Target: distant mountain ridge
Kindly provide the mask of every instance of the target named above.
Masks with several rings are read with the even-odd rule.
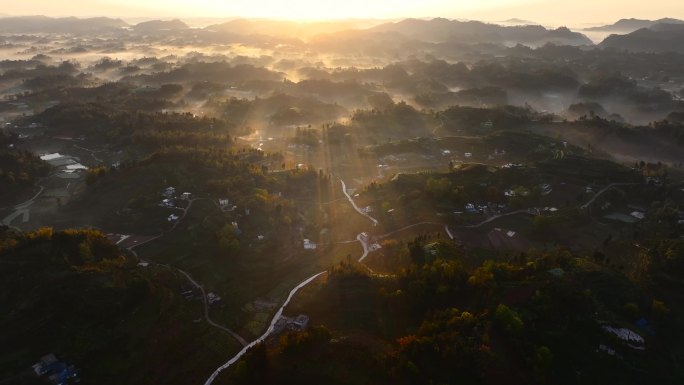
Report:
[[[684,41],[684,24],[656,24],[648,28],[643,28],[625,35],[611,35],[598,45],[602,48],[608,48],[624,50],[635,52],[649,52],[653,53],[668,52],[673,52],[684,53],[684,44],[681,43]]]
[[[130,25],[120,19],[104,17],[84,18],[69,17],[59,18],[53,18],[45,16],[22,16],[20,17],[10,17],[0,18],[0,32],[28,33],[35,32],[58,33],[73,33],[96,32],[102,32],[118,30]]]
[[[217,32],[247,35],[261,35],[284,36],[300,38],[304,38],[316,35],[366,27],[367,23],[352,20],[312,22],[300,22],[281,20],[262,20],[237,19],[218,24],[210,25],[204,29]]]
[[[437,43],[448,42],[479,43],[541,45],[548,43],[563,45],[593,45],[592,41],[586,36],[563,27],[553,30],[547,29],[540,25],[504,26],[476,21],[462,21],[436,18],[431,20],[407,19],[399,22],[382,24],[367,30],[373,32],[391,32],[398,33],[413,39]]]
[[[284,37],[299,40],[327,40],[330,44],[339,39],[351,42],[357,39],[382,45],[391,40],[418,42],[422,44],[492,44],[513,46],[519,44],[535,47],[549,44],[579,46],[594,46],[593,42],[584,35],[564,27],[548,29],[540,25],[502,25],[473,21],[451,20],[443,18],[428,19],[406,19],[401,21],[378,24],[378,20],[349,20],[318,22],[300,22],[277,20],[259,20],[237,19],[218,24],[211,25],[201,30],[210,33],[218,33],[227,38],[239,41],[260,36],[280,39]],[[191,29],[186,23],[178,19],[168,20],[151,20],[132,25],[120,19],[103,17],[91,18],[52,18],[44,16],[28,16],[0,18],[0,32],[27,33],[103,33],[119,31],[126,29],[141,33],[157,33],[183,31]],[[511,19],[507,22],[527,22],[519,19]]]
[[[190,28],[187,24],[182,21],[178,19],[168,20],[169,21],[161,20],[153,20],[142,22],[137,24],[132,27],[135,31],[140,32],[165,31],[172,30],[181,30]]]
[[[664,18],[656,20],[652,20],[629,18],[631,19],[621,19],[613,24],[583,29],[586,31],[601,32],[632,32],[644,28],[649,28],[658,24],[684,24],[683,20],[668,18]]]

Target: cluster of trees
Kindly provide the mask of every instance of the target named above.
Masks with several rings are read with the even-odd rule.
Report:
[[[444,124],[445,128],[452,130],[464,130],[487,128],[501,129],[504,128],[521,128],[533,121],[538,121],[545,118],[529,107],[524,107],[506,106],[487,109],[488,108],[482,108],[454,106],[437,113],[437,118],[441,120]]]
[[[47,175],[50,169],[48,164],[28,151],[14,148],[14,144],[17,135],[0,130],[0,183],[7,187],[28,186],[33,184],[35,178]]]
[[[27,119],[38,122],[51,129],[73,128],[78,127],[78,134],[88,137],[93,140],[104,138],[108,139],[109,144],[130,142],[152,149],[164,146],[178,145],[212,147],[229,147],[233,141],[231,134],[239,134],[234,123],[226,120],[195,115],[191,113],[153,113],[141,111],[131,111],[98,103],[79,103],[71,104],[67,103],[52,107],[33,117]]]
[[[595,101],[600,100],[625,102],[628,106],[635,107],[641,112],[664,111],[669,112],[682,107],[682,103],[674,100],[672,94],[659,88],[648,88],[638,85],[636,81],[625,76],[620,73],[608,72],[598,72],[590,81],[579,88],[579,97],[585,100]]]
[[[485,87],[481,88],[475,88],[467,89],[455,92],[418,94],[413,98],[417,103],[424,107],[434,109],[440,109],[455,105],[478,107],[489,107],[500,106],[508,104],[508,98],[506,90],[498,87]]]
[[[425,132],[425,128],[428,127],[431,120],[430,116],[424,114],[402,101],[398,103],[389,105],[383,110],[374,109],[368,110],[359,110],[355,111],[351,118],[351,123],[361,134],[368,133],[378,134],[389,137],[396,136],[408,136],[417,134],[421,135]]]
[[[23,62],[19,68],[10,68],[0,75],[0,79],[5,80],[10,80],[29,79],[38,77],[57,76],[61,75],[72,76],[78,75],[79,67],[78,63],[71,61],[64,61],[57,65],[46,65],[42,63],[30,63],[35,65],[34,67],[25,65],[29,63]]]
[[[166,71],[147,74],[124,77],[122,81],[146,84],[158,84],[175,83],[198,82],[210,81],[230,84],[241,83],[247,80],[269,80],[276,81],[282,79],[282,74],[274,72],[262,67],[258,67],[248,64],[240,64],[234,66],[226,62],[196,62],[184,64],[176,68]]]

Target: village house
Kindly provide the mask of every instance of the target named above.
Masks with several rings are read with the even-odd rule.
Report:
[[[207,294],[207,302],[210,306],[221,307],[223,306],[222,299],[220,296],[212,292],[211,292]]]
[[[290,325],[291,329],[298,331],[303,331],[308,325],[309,321],[309,317],[305,315],[301,314],[294,319]]]
[[[172,199],[166,198],[162,200],[162,201],[160,204],[161,207],[170,208],[174,208],[175,206],[175,201]]]
[[[167,187],[161,194],[167,198],[174,198],[176,194],[176,191],[174,187]]]
[[[315,250],[317,247],[317,245],[309,240],[310,239],[304,239],[303,242],[303,246],[305,250]]]

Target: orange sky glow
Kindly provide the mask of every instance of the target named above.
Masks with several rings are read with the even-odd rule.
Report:
[[[655,0],[650,2],[626,0],[578,0],[562,2],[550,0],[420,0],[348,0],[340,1],[318,0],[252,0],[246,1],[224,0],[148,0],[142,2],[138,0],[74,0],[64,1],[42,0],[5,1],[0,13],[12,15],[87,16],[148,17],[152,18],[185,17],[224,17],[272,18],[298,20],[319,20],[349,18],[393,19],[409,17],[442,17],[496,21],[519,18],[549,25],[583,25],[613,22],[617,19],[631,17],[652,19],[664,17],[684,18],[684,5],[681,0]]]

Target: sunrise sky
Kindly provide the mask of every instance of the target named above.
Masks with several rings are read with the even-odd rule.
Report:
[[[618,19],[631,17],[652,19],[666,17],[684,18],[684,5],[681,0],[663,0],[643,1],[621,0],[577,0],[569,1],[541,0],[345,0],[338,1],[320,0],[125,0],[27,0],[15,1],[3,0],[0,13],[12,15],[90,16],[149,17],[233,17],[272,18],[302,20],[356,18],[390,19],[408,17],[437,17],[473,19],[493,21],[520,18],[546,24],[578,25],[595,23],[612,22]]]

